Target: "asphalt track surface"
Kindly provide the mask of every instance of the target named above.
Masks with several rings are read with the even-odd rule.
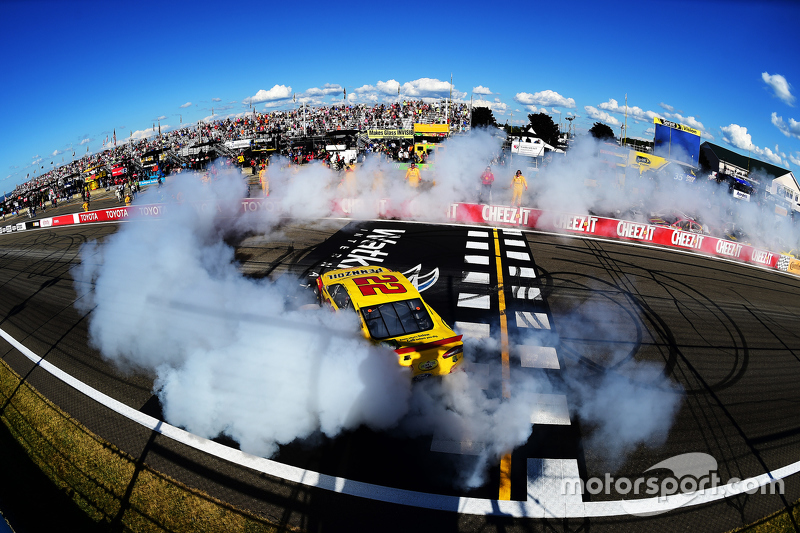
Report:
[[[512,352],[510,373],[529,372],[559,387],[570,375],[603,374],[631,361],[651,361],[684,389],[680,410],[663,443],[635,448],[620,461],[609,460],[602,445],[591,440],[594,428],[578,416],[568,387],[562,388],[570,411],[566,423],[534,425],[530,440],[511,454],[511,500],[526,500],[528,459],[544,458],[574,461],[583,479],[608,473],[633,478],[665,458],[689,452],[705,452],[716,458],[722,479],[753,477],[800,460],[800,416],[800,279],[784,274],[683,253],[617,243],[529,233],[518,235],[498,233],[504,272],[511,277],[504,280],[510,344],[522,344],[534,328],[540,343],[558,348],[558,368],[523,367],[521,357]],[[797,475],[785,479],[785,495],[744,495],[647,518],[518,519],[426,510],[356,498],[275,479],[194,450],[128,421],[40,370],[4,341],[0,341],[0,355],[27,381],[93,431],[153,467],[193,487],[287,527],[313,531],[368,530],[555,531],[623,531],[662,530],[727,531],[781,509],[800,497]],[[396,231],[393,245],[383,248],[383,264],[404,272],[419,265],[422,276],[438,267],[439,280],[422,294],[448,323],[483,324],[496,336],[500,326],[492,228],[377,222],[333,221],[321,224],[285,223],[283,242],[249,237],[236,251],[244,274],[260,278],[288,273],[301,275],[346,261],[365,237],[377,229]],[[152,376],[125,373],[111,366],[88,344],[87,319],[72,306],[76,297],[69,269],[78,262],[79,245],[117,231],[115,223],[42,230],[0,236],[0,327],[53,364],[92,387],[140,411],[161,418],[160,404],[152,391]],[[333,439],[320,438],[283,445],[276,460],[329,475],[421,492],[497,499],[501,476],[499,464],[490,469],[486,484],[467,493],[452,485],[456,472],[471,456],[436,449],[434,436],[412,438],[360,428]],[[545,314],[550,331],[513,317],[534,317]],[[488,274],[488,283],[478,283],[466,273]],[[584,495],[584,500],[620,499],[613,495]],[[497,353],[474,354],[476,366]],[[488,265],[465,256],[488,255]],[[524,277],[522,268],[533,268],[535,277]],[[24,533],[25,517],[19,517],[18,530]]]

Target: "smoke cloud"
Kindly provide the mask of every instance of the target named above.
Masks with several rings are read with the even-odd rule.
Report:
[[[411,191],[403,180],[404,172],[378,157],[370,157],[351,174],[338,174],[317,163],[295,167],[276,157],[269,167],[271,209],[241,214],[241,202],[246,187],[239,172],[220,169],[216,179],[204,183],[194,172],[175,175],[163,189],[151,189],[139,197],[142,203],[166,203],[163,217],[157,221],[133,219],[100,244],[88,242],[81,251],[82,262],[73,271],[80,310],[93,310],[89,324],[90,343],[122,370],[151,373],[167,421],[209,439],[224,434],[237,441],[243,451],[264,456],[274,455],[280,445],[321,433],[331,437],[360,425],[412,435],[435,435],[441,439],[480,441],[483,451],[454,481],[470,488],[482,484],[488,466],[529,439],[532,428],[529,417],[537,394],[563,391],[576,401],[579,416],[595,425],[598,442],[620,441],[608,449],[608,454],[622,456],[634,445],[654,442],[668,430],[680,399],[664,402],[662,391],[675,392],[654,366],[634,363],[607,373],[579,375],[565,387],[525,372],[512,372],[511,399],[500,394],[500,362],[476,362],[474,353],[497,350],[497,340],[467,341],[465,370],[442,380],[428,380],[411,386],[409,372],[397,365],[395,352],[366,342],[353,315],[308,309],[312,296],[291,276],[257,280],[246,278],[238,271],[231,242],[253,232],[270,237],[283,217],[317,220],[333,213],[333,200],[350,198],[353,218],[376,218],[386,197],[417,220],[444,221],[449,202],[475,201],[480,174],[500,149],[502,139],[482,130],[448,140],[436,158],[436,172],[423,170],[424,188]],[[530,179],[533,202],[574,213],[625,206],[624,197],[603,189],[604,197],[588,191],[582,180],[598,179],[592,145],[580,145],[570,156]],[[508,193],[514,166],[495,167],[497,199]],[[622,401],[623,410],[608,407]]]

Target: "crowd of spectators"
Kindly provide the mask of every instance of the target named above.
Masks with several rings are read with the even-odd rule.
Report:
[[[81,156],[73,152],[71,161],[56,167],[53,161],[50,171],[41,166],[42,175],[29,176],[10,193],[6,194],[0,207],[5,215],[13,211],[15,203],[17,207],[37,205],[43,206],[46,201],[79,194],[84,185],[82,173],[91,168],[104,168],[108,171],[127,162],[138,161],[147,153],[162,148],[177,152],[184,148],[208,141],[220,142],[259,138],[280,137],[286,143],[282,152],[299,164],[318,158],[336,164],[322,149],[292,148],[291,143],[305,137],[318,136],[342,130],[395,129],[411,129],[414,123],[437,124],[450,123],[450,132],[455,133],[469,129],[470,112],[468,104],[439,101],[406,100],[393,103],[319,106],[296,105],[293,109],[261,113],[253,111],[242,116],[229,117],[193,124],[162,132],[154,126],[148,136],[139,140],[127,139],[118,143],[108,139],[100,152]],[[401,161],[413,158],[408,142],[392,141],[381,142],[375,141],[366,150],[379,152]],[[141,179],[141,174],[134,177]]]

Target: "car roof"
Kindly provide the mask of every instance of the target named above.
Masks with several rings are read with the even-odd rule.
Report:
[[[402,273],[382,267],[368,266],[335,270],[325,273],[320,277],[324,285],[342,284],[348,292],[355,307],[360,308],[367,306],[416,298],[421,298],[417,289]],[[360,286],[355,283],[354,279],[358,278],[391,275],[396,278],[397,282],[389,282],[392,289],[397,289],[400,284],[405,291],[396,293],[384,293],[378,288],[371,291],[362,291],[361,287],[376,287],[380,285],[380,280],[366,285]],[[373,292],[374,294],[363,294]]]

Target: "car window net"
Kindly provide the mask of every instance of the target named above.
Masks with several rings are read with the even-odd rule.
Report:
[[[338,309],[342,310],[351,307],[351,300],[345,288],[340,284],[334,284],[330,290],[331,296]]]
[[[420,298],[361,308],[364,318],[371,336],[376,339],[380,339],[410,334],[432,329],[433,322]]]

